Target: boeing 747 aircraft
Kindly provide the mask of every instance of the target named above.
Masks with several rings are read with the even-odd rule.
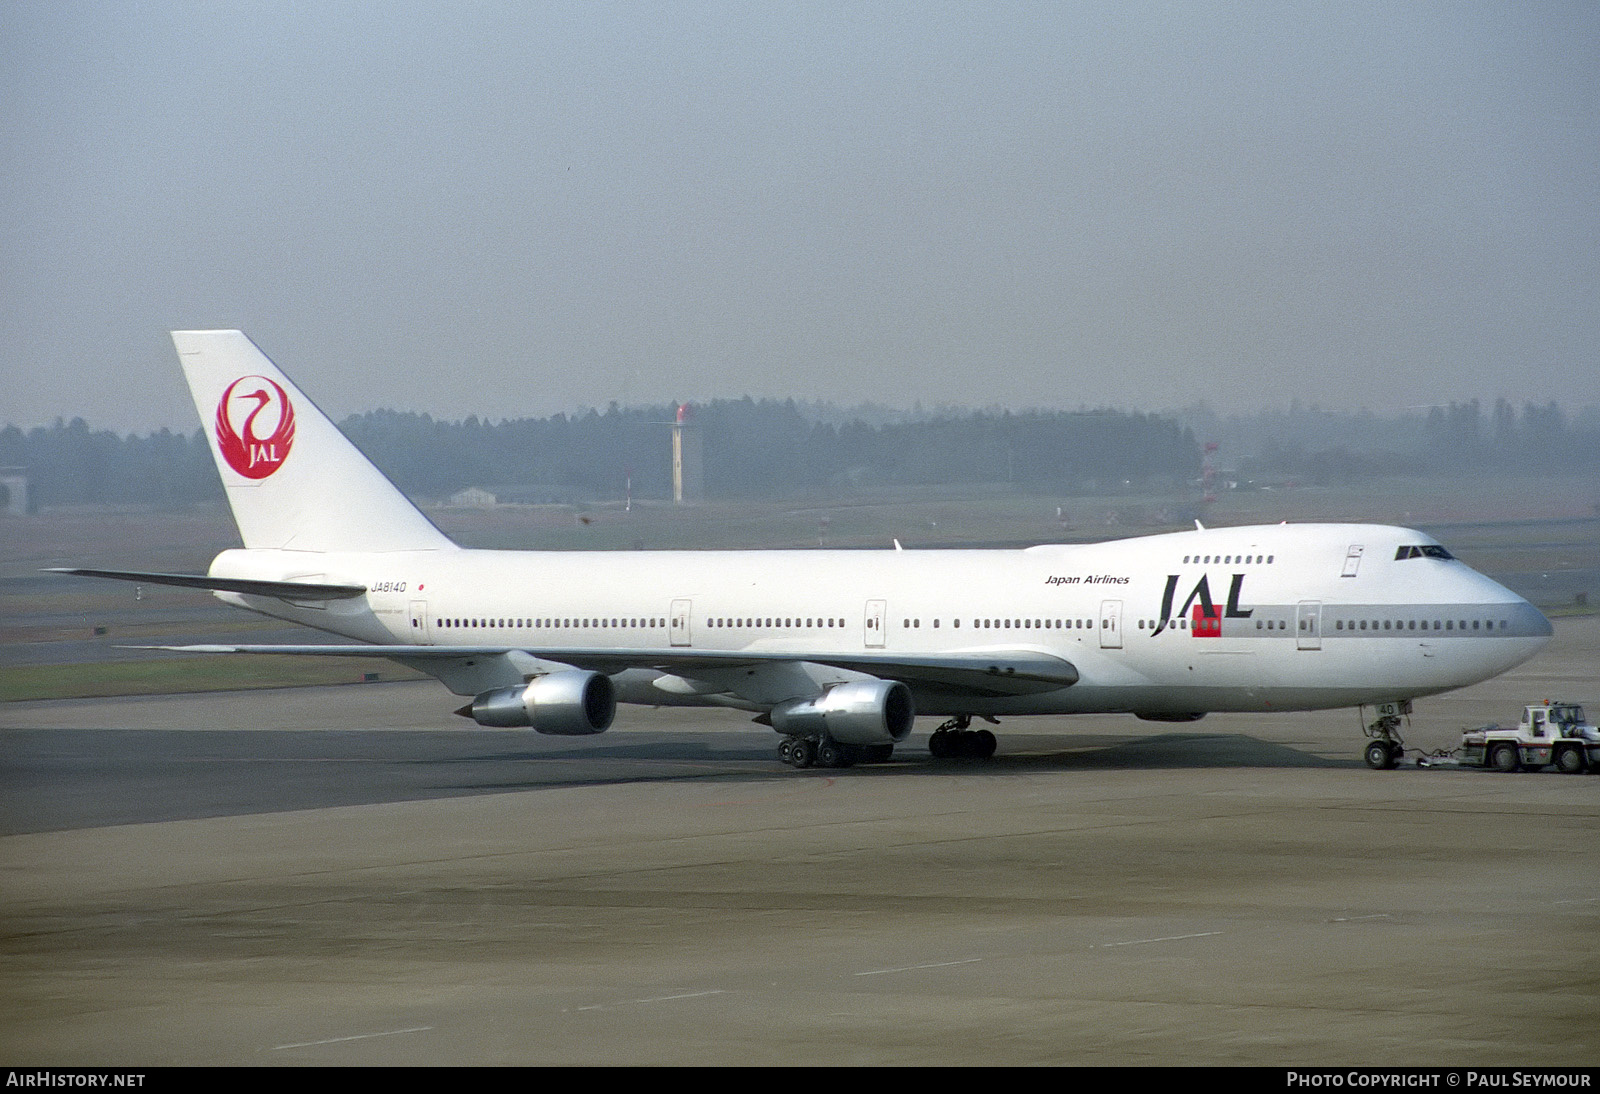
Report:
[[[1343,524],[1211,528],[1088,545],[1047,545],[1018,550],[531,552],[462,549],[444,535],[240,331],[183,331],[172,335],[245,547],[218,555],[204,576],[69,568],[58,572],[210,589],[225,603],[344,637],[341,644],[152,647],[195,651],[384,657],[430,674],[469,702],[458,711],[484,725],[575,736],[605,731],[618,704],[722,706],[748,711],[780,733],[779,756],[796,767],[887,759],[920,714],[943,716],[929,747],[938,756],[990,756],[996,739],[970,723],[1004,716],[1119,712],[1162,721],[1190,721],[1214,711],[1278,712],[1375,704],[1366,759],[1374,768],[1394,767],[1402,748],[1397,731],[1411,700],[1486,680],[1530,658],[1551,638],[1551,625],[1529,602],[1457,561],[1429,535],[1397,527]]]

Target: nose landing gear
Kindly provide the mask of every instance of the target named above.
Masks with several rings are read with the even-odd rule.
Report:
[[[1375,770],[1392,770],[1398,765],[1405,751],[1405,745],[1398,732],[1402,724],[1403,718],[1411,713],[1411,704],[1409,700],[1403,702],[1380,704],[1377,708],[1378,718],[1363,728],[1367,736],[1373,738],[1364,751],[1364,759],[1368,766]]]

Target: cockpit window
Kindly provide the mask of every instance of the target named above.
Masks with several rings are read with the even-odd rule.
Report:
[[[1430,558],[1446,560],[1450,560],[1454,557],[1444,548],[1438,545],[1406,545],[1398,548],[1395,557],[1396,561],[1415,558]]]

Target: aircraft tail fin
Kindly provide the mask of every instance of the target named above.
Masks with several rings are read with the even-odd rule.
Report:
[[[319,551],[404,551],[454,548],[454,544],[438,530],[240,330],[172,331],[174,343],[245,547]]]

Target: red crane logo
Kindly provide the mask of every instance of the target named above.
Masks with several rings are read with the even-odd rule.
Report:
[[[226,389],[217,406],[216,433],[218,448],[230,467],[244,477],[256,480],[265,479],[281,467],[293,443],[295,428],[294,410],[283,388],[268,378],[251,375],[238,378]],[[236,428],[234,422],[243,414],[242,428]],[[272,430],[264,435],[261,431],[270,425]]]

